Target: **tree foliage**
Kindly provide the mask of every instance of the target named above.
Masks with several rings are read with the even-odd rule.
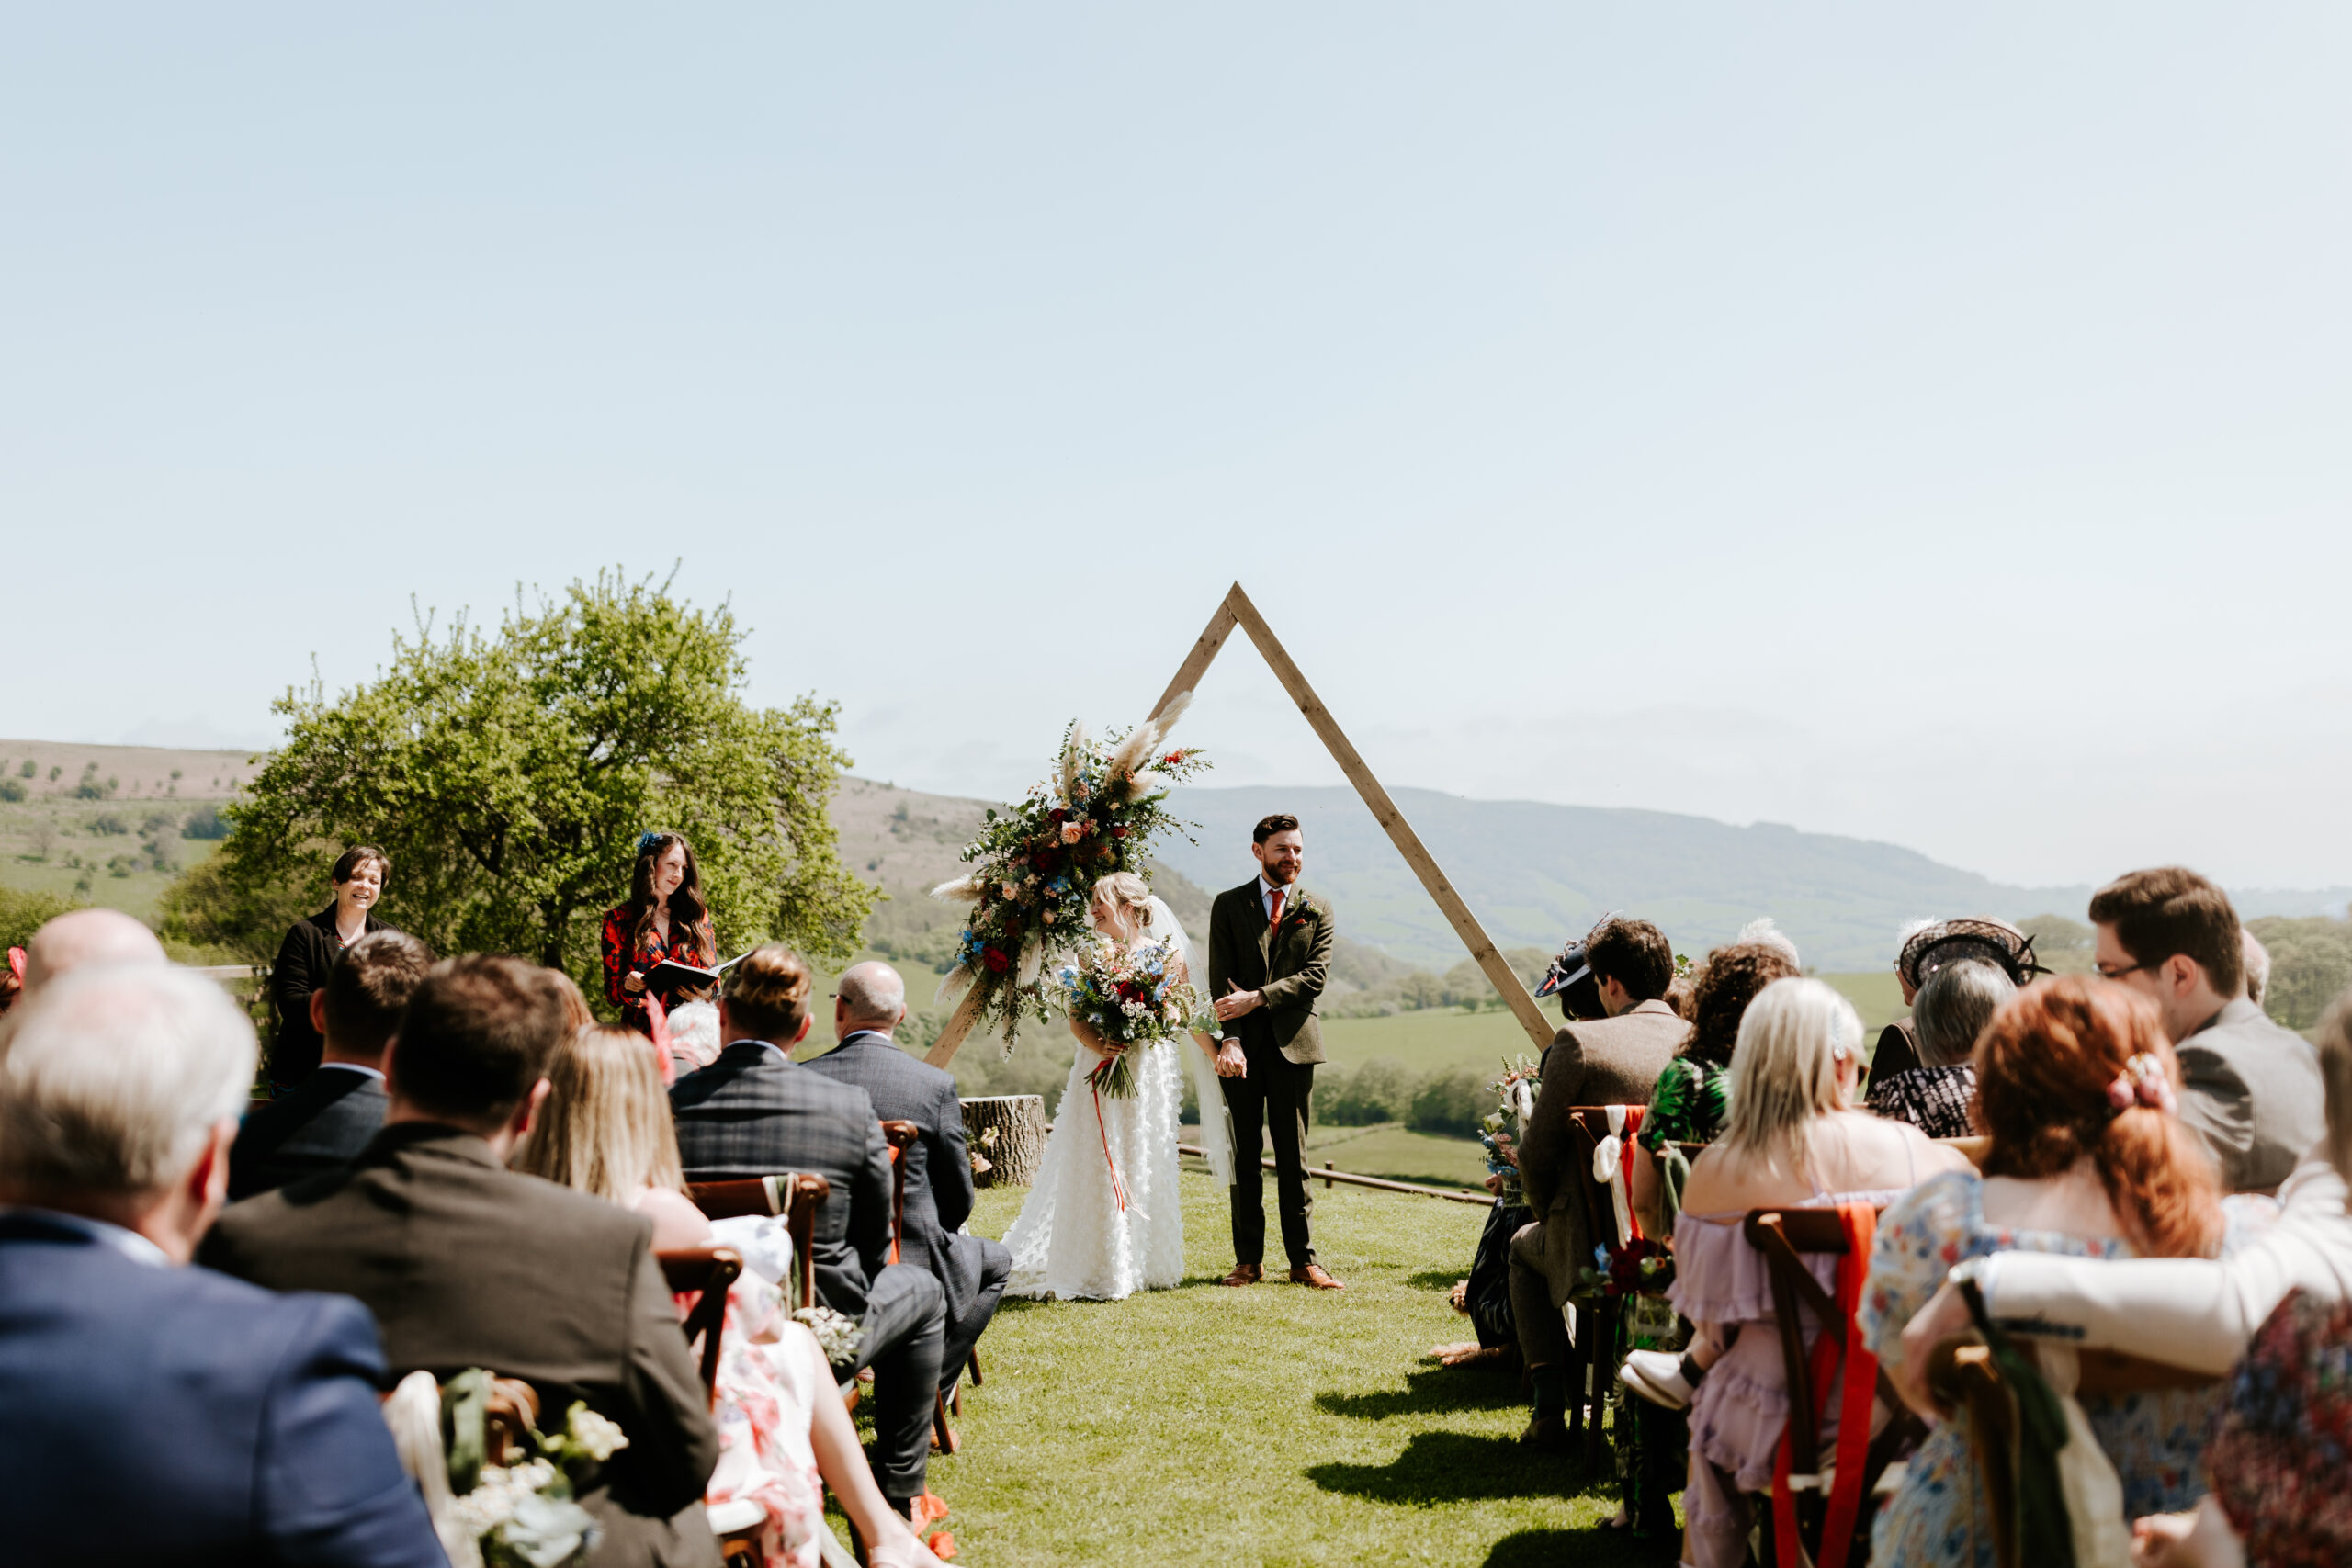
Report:
[[[2277,1021],[2294,1030],[2308,1031],[2315,1026],[2330,1002],[2352,984],[2352,923],[2330,919],[2267,917],[2245,922],[2269,953],[2272,964],[2262,1007]]]
[[[346,844],[375,843],[392,857],[383,917],[441,950],[518,953],[586,979],[597,974],[597,918],[628,896],[638,836],[650,829],[680,831],[693,842],[720,945],[730,952],[776,937],[827,957],[851,953],[874,893],[841,865],[827,806],[847,758],[833,744],[836,707],[804,696],[787,709],[755,709],[743,701],[742,635],[729,609],[696,610],[670,595],[668,585],[606,573],[529,609],[519,602],[488,635],[460,618],[441,639],[424,623],[413,638],[395,637],[392,664],[374,681],[329,701],[318,682],[277,702],[288,736],[226,814],[232,828],[220,852],[175,887],[166,908],[178,935],[230,946],[265,962],[289,920],[323,905],[326,866]]]

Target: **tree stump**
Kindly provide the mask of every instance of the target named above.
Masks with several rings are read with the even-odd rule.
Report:
[[[963,1099],[961,1106],[969,1153],[988,1162],[989,1168],[975,1173],[977,1186],[1028,1186],[1033,1182],[1046,1145],[1046,1129],[1043,1098],[1035,1094]],[[991,1130],[995,1134],[992,1145],[987,1138]]]

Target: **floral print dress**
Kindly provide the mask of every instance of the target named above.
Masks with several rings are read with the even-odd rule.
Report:
[[[2042,1251],[2103,1259],[2134,1257],[2129,1244],[1993,1225],[1983,1214],[1983,1179],[1973,1171],[1936,1176],[1914,1189],[1883,1215],[1857,1322],[1865,1342],[1883,1364],[1901,1360],[1901,1332],[1940,1286],[1951,1268],[1964,1259],[2004,1250]],[[1991,1512],[1972,1462],[1967,1415],[1962,1412],[1937,1425],[1907,1466],[1902,1485],[1879,1516],[1873,1533],[1873,1562],[1990,1568],[1994,1562]],[[2217,1387],[2080,1399],[2085,1415],[2122,1483],[2127,1517],[2186,1509],[2203,1490],[2198,1468],[2205,1433],[2222,1395]]]
[[[2296,1292],[2267,1321],[2232,1378],[2226,1404],[2205,1455],[2213,1495],[2244,1542],[2247,1561],[2278,1568],[2328,1568],[2352,1561],[2352,1491],[2346,1488],[2346,1457],[2352,1452],[2352,1303]]]
[[[1668,1143],[1713,1143],[1720,1134],[1728,1116],[1730,1068],[1689,1056],[1678,1056],[1669,1061],[1657,1077],[1637,1142],[1655,1154]]]

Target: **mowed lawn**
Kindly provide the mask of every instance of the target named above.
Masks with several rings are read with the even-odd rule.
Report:
[[[1515,1377],[1442,1371],[1424,1358],[1430,1345],[1467,1337],[1467,1323],[1447,1309],[1444,1292],[1465,1272],[1486,1211],[1464,1204],[1343,1188],[1316,1190],[1315,1235],[1323,1260],[1350,1288],[1335,1295],[1275,1282],[1230,1292],[1214,1282],[1232,1263],[1225,1195],[1204,1172],[1182,1177],[1188,1277],[1181,1287],[1114,1303],[1007,1302],[981,1345],[987,1383],[965,1400],[963,1454],[933,1461],[932,1485],[955,1509],[946,1523],[970,1568],[1141,1564],[1604,1564],[1644,1561],[1600,1525],[1615,1503],[1565,1460],[1530,1455],[1514,1441],[1525,1419]],[[1026,1192],[983,1191],[972,1230],[1001,1236]]]

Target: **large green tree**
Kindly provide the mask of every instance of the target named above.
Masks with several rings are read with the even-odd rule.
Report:
[[[696,610],[671,595],[668,584],[605,573],[531,609],[519,603],[490,634],[460,619],[443,637],[423,624],[413,638],[395,637],[391,665],[374,681],[330,700],[319,682],[277,701],[288,738],[227,813],[232,829],[220,853],[187,878],[169,899],[169,918],[188,939],[223,943],[265,962],[290,919],[324,904],[326,866],[344,845],[373,842],[393,857],[384,916],[441,950],[522,953],[589,980],[597,974],[597,917],[627,897],[637,840],[648,829],[681,831],[693,842],[722,948],[778,937],[828,957],[853,952],[874,892],[842,866],[827,807],[847,757],[834,745],[836,707],[805,696],[787,709],[754,708],[743,701],[742,635],[729,609]]]

